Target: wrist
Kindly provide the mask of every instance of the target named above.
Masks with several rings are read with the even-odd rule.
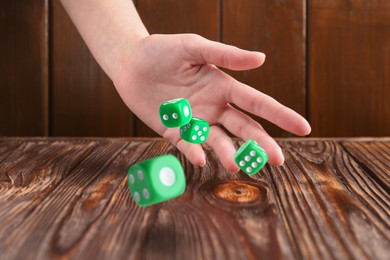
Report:
[[[127,45],[132,44],[149,35],[138,14],[132,1],[125,0],[109,1],[87,0],[80,1],[66,0],[61,0],[64,7],[98,63],[109,77],[113,80],[118,70],[120,70],[122,51]]]
[[[115,44],[106,50],[105,61],[103,61],[107,64],[101,64],[106,73],[113,82],[115,82],[118,76],[126,65],[130,57],[135,51],[136,45],[140,43],[141,41],[149,36],[149,34],[146,30],[144,31],[131,32],[125,36],[127,37],[119,37],[115,40]]]

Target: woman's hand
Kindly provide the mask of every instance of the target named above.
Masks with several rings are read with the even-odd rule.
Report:
[[[161,123],[159,115],[159,107],[163,102],[177,98],[186,98],[190,102],[194,116],[202,118],[210,123],[210,134],[206,142],[215,152],[226,169],[232,173],[240,170],[234,161],[233,156],[236,150],[231,139],[221,126],[225,128],[234,135],[244,140],[254,139],[267,151],[270,165],[279,165],[283,163],[284,157],[280,148],[273,138],[268,135],[261,125],[248,116],[232,106],[232,104],[250,113],[263,118],[296,135],[306,135],[310,133],[310,127],[307,121],[297,113],[281,104],[272,98],[236,80],[222,71],[217,67],[222,67],[233,70],[247,70],[256,68],[262,65],[265,59],[265,55],[261,53],[248,51],[206,39],[194,34],[179,34],[175,35],[151,35],[143,38],[139,41],[123,45],[120,51],[121,55],[120,66],[113,78],[116,88],[126,105],[144,122],[152,129],[175,145],[194,165],[204,165],[206,161],[205,154],[201,146],[181,140],[178,129],[168,129]]]

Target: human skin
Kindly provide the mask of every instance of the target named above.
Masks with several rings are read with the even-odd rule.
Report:
[[[132,112],[157,133],[167,139],[183,153],[193,165],[203,166],[207,161],[201,145],[189,143],[181,139],[177,129],[167,129],[160,120],[158,112],[161,103],[176,98],[186,98],[190,102],[193,114],[208,121],[210,125],[210,133],[206,143],[214,150],[224,167],[230,172],[237,172],[239,169],[232,158],[236,150],[232,140],[222,127],[243,140],[254,139],[264,148],[269,157],[269,165],[281,165],[284,160],[283,152],[273,138],[269,136],[259,123],[246,114],[233,107],[232,104],[252,114],[263,118],[292,133],[301,136],[309,134],[311,130],[309,123],[297,113],[257,90],[236,80],[221,70],[220,67],[232,70],[250,70],[261,66],[265,60],[265,55],[259,52],[243,50],[236,47],[208,40],[196,34],[150,35],[141,20],[131,0],[114,0],[110,1],[88,0],[79,1],[69,0],[61,0],[63,5],[98,63],[114,83],[116,89],[124,102]]]

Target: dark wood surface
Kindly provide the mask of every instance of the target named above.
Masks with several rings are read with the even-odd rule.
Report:
[[[192,166],[173,146],[161,139],[90,139],[0,138],[0,250],[2,259],[45,259],[62,258],[85,259],[278,259],[390,259],[390,139],[278,139],[286,157],[285,165],[273,168],[268,165],[252,178],[242,173],[234,174],[227,173],[220,165],[214,153],[206,147],[208,163],[204,168]],[[187,185],[186,192],[179,198],[146,208],[140,208],[132,201],[127,185],[127,168],[139,161],[168,153],[174,154],[180,159],[185,170]]]
[[[333,0],[326,1],[318,0],[308,1],[309,19],[310,23],[308,29],[309,44],[308,63],[309,70],[310,102],[310,120],[312,124],[314,136],[386,136],[390,135],[390,36],[390,1],[375,1],[363,0],[355,1]]]
[[[240,0],[134,0],[141,16],[150,33],[179,33],[190,32],[199,34],[207,38],[254,50],[264,51],[267,55],[266,63],[259,69],[242,72],[229,72],[235,78],[268,94],[307,117],[313,127],[312,137],[359,136],[390,136],[390,93],[388,89],[390,78],[390,1],[358,0],[354,1],[338,0],[292,0],[288,1]],[[157,136],[129,111],[119,97],[109,79],[99,67],[92,56],[58,0],[34,0],[18,1],[0,0],[0,126],[0,136]],[[265,129],[274,137],[290,135],[271,124],[265,123]]]
[[[49,90],[48,79],[48,2],[41,0],[28,0],[21,2],[15,1],[0,0],[0,111],[0,135],[16,135],[29,136],[48,135],[48,94]]]
[[[112,82],[97,63],[75,27],[59,1],[53,0],[51,3],[51,21],[52,27],[50,32],[51,42],[51,93],[50,136],[129,136],[133,135],[133,115],[121,99]]]

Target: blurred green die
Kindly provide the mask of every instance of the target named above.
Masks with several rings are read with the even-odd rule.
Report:
[[[256,173],[265,165],[268,160],[268,156],[262,147],[258,143],[251,139],[246,142],[238,149],[234,155],[234,159],[239,168],[247,174],[252,175]]]
[[[159,112],[160,112],[160,118],[163,124],[168,128],[173,128],[182,126],[186,124],[191,120],[192,116],[192,111],[189,102],[184,98],[178,98],[180,99],[176,99],[165,102],[161,104]]]
[[[129,167],[128,172],[128,184],[134,201],[140,206],[147,206],[169,200],[179,196],[184,193],[186,185],[185,176],[183,169],[179,160],[174,156],[169,154],[143,161]]]
[[[208,137],[210,129],[209,123],[208,122],[204,120],[199,118],[193,117],[189,123],[185,125],[180,127],[180,135],[182,139],[188,142],[194,143],[196,144],[200,144],[206,141]]]

